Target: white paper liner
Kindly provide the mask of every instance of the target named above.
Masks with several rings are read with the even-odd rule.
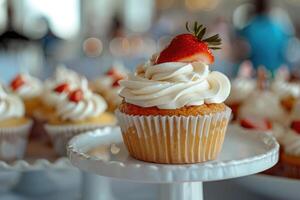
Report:
[[[98,128],[105,127],[103,126],[115,125],[115,123],[110,123],[112,124],[105,123],[107,124],[97,124],[71,125],[55,125],[45,124],[45,128],[48,135],[49,135],[52,142],[54,146],[55,152],[61,156],[65,156],[67,155],[67,151],[66,147],[70,139],[75,136],[81,133],[88,131],[94,130]]]
[[[220,152],[224,139],[226,130],[231,113],[231,109],[227,107],[225,111],[213,114],[200,116],[146,116],[128,115],[117,110],[116,113],[122,132],[124,142],[130,154],[137,159],[150,162],[175,164],[180,163],[193,163],[202,162],[215,159]]]
[[[23,125],[15,127],[1,128],[0,129],[0,158],[1,160],[10,161],[23,158],[27,146],[28,136],[30,131],[33,123],[32,120],[28,120],[28,122]]]

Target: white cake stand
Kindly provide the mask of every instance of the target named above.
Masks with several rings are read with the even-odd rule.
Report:
[[[75,137],[70,142],[68,148],[69,157],[72,164],[82,170],[102,176],[132,181],[161,184],[161,191],[160,198],[163,200],[199,200],[203,199],[202,182],[229,179],[254,174],[265,170],[275,165],[278,160],[278,155],[279,145],[273,137],[265,133],[259,132],[248,132],[235,126],[229,126],[222,152],[217,160],[198,164],[180,165],[167,165],[143,162],[134,159],[130,157],[122,141],[121,133],[119,127],[108,127],[85,133]]]

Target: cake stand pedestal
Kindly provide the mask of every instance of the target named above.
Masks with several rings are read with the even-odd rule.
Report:
[[[229,126],[222,151],[217,160],[203,163],[180,165],[168,165],[143,162],[130,157],[122,141],[121,131],[119,127],[108,127],[99,129],[79,135],[71,140],[68,147],[68,152],[71,163],[75,166],[82,170],[102,176],[130,181],[161,184],[160,200],[203,200],[202,182],[213,181],[240,177],[258,173],[267,169],[275,165],[278,160],[278,155],[279,145],[273,137],[263,132],[249,132],[236,126]],[[108,198],[103,198],[99,194],[99,200]]]

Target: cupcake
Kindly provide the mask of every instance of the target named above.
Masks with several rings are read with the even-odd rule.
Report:
[[[216,159],[221,150],[231,112],[230,108],[223,103],[230,93],[230,82],[228,78],[221,73],[215,71],[211,72],[208,65],[213,63],[214,57],[210,49],[218,49],[221,41],[217,35],[204,39],[203,37],[205,30],[202,25],[195,24],[195,29],[194,33],[183,34],[176,36],[166,48],[156,57],[144,64],[137,67],[135,73],[129,74],[128,79],[120,81],[120,84],[123,88],[120,93],[123,100],[116,113],[121,129],[124,142],[131,156],[139,160],[156,163],[179,164],[203,162]]]
[[[105,112],[107,105],[104,99],[100,96],[91,92],[88,87],[87,79],[82,78],[81,82],[80,87],[69,92],[67,98],[62,99],[59,101],[57,103],[54,114],[50,118],[45,126],[46,130],[50,137],[53,143],[54,147],[58,154],[63,156],[66,155],[66,146],[69,139],[78,134],[84,131],[92,130],[100,127],[106,125],[114,125],[116,122],[115,117],[111,114]]]
[[[59,101],[61,101],[66,98],[67,98],[68,94],[70,91],[75,89],[80,86],[80,82],[83,77],[78,74],[74,71],[66,68],[62,66],[56,68],[56,70],[53,76],[47,79],[44,83],[44,90],[42,94],[42,106],[40,110],[40,115],[47,119],[54,111],[55,113],[55,107]]]
[[[288,69],[281,67],[278,71],[274,80],[271,86],[271,90],[279,96],[281,104],[286,111],[291,112],[296,101],[296,99],[300,97],[300,83],[298,82],[289,82],[289,78],[290,78]]]
[[[285,135],[281,138],[280,143],[283,150],[281,156],[281,160],[284,170],[284,175],[288,177],[295,178],[300,178],[300,99],[295,106],[295,108],[292,112],[290,129],[289,129]]]
[[[32,124],[31,120],[25,117],[25,110],[24,105],[21,99],[17,95],[7,93],[0,84],[0,159],[3,160],[10,161],[22,158],[24,154],[26,148],[27,142],[27,137],[29,133]]]
[[[250,95],[255,89],[256,88],[256,84],[255,80],[251,78],[252,72],[253,67],[250,61],[245,61],[241,64],[237,78],[232,81],[232,85],[230,94],[227,100],[226,99],[226,104],[231,108],[233,113],[234,119],[236,119],[238,112],[239,108],[241,105]]]
[[[118,106],[122,102],[122,98],[119,95],[120,90],[121,92],[121,87],[118,82],[118,81],[126,78],[127,74],[126,75],[126,70],[122,67],[118,65],[118,66],[110,68],[105,74],[99,77],[92,82],[92,86],[95,92],[103,96],[106,101],[108,105],[108,111],[109,111],[113,112]]]
[[[38,79],[26,73],[24,74],[20,74],[15,77],[11,82],[9,86],[10,91],[11,91],[17,95],[20,96],[23,101],[25,106],[26,116],[32,117],[34,112],[39,108],[40,104],[40,96],[42,92],[43,88],[43,86],[42,82]]]
[[[244,128],[255,129],[264,131],[271,130],[275,129],[274,134],[275,137],[279,137],[283,132],[279,131],[283,125],[286,125],[288,116],[284,109],[281,106],[279,97],[273,92],[267,89],[268,84],[267,73],[264,68],[258,68],[257,86],[256,91],[252,93],[242,105],[239,110],[238,116],[238,120]]]

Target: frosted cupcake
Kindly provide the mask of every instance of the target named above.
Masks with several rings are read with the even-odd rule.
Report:
[[[42,101],[43,105],[41,109],[41,114],[47,119],[49,115],[53,114],[54,111],[55,113],[55,107],[57,103],[67,98],[68,95],[70,91],[74,90],[76,88],[80,87],[81,79],[85,78],[81,76],[74,71],[61,66],[62,67],[58,67],[52,77],[51,77],[44,82],[44,90],[42,96]]]
[[[232,81],[232,86],[230,94],[227,100],[226,99],[226,104],[231,108],[234,115],[234,118],[236,118],[238,113],[239,108],[241,105],[250,95],[255,89],[256,87],[256,82],[255,80],[251,78],[253,68],[250,61],[244,61],[240,66],[239,72],[237,78]]]
[[[15,77],[11,82],[9,86],[9,88],[12,92],[21,97],[25,105],[25,109],[26,113],[27,116],[32,117],[33,113],[38,109],[41,104],[40,103],[40,96],[42,92],[43,86],[42,82],[38,79],[26,73],[24,74],[20,74]]]
[[[289,69],[281,68],[277,71],[276,77],[271,86],[271,90],[277,94],[279,96],[281,104],[285,110],[289,112],[292,110],[296,102],[296,99],[300,97],[300,83],[293,82],[289,82],[288,80],[289,78],[289,74],[288,70]]]
[[[106,72],[105,75],[99,77],[92,82],[92,86],[95,92],[99,93],[102,97],[103,96],[106,101],[108,105],[108,110],[112,112],[119,106],[122,100],[122,99],[119,95],[120,92],[122,88],[119,84],[119,80],[125,79],[127,75],[126,70],[122,67],[118,66],[120,67],[113,67]]]
[[[69,92],[67,98],[63,99],[57,103],[55,111],[53,116],[49,120],[45,127],[53,142],[55,149],[59,155],[66,155],[66,146],[69,139],[78,134],[84,131],[92,130],[100,127],[106,125],[114,125],[116,122],[115,117],[111,114],[105,112],[107,105],[104,99],[100,96],[91,92],[88,88],[88,84],[86,79],[82,79],[81,82],[80,87],[76,89]]]
[[[31,120],[25,117],[25,112],[24,105],[21,99],[17,95],[7,93],[0,84],[0,159],[3,160],[9,160],[9,161],[22,158],[24,154],[26,148],[27,142],[27,137],[29,133],[32,124]]]
[[[267,71],[263,68],[258,68],[257,86],[256,91],[252,93],[242,105],[239,110],[238,117],[240,124],[245,128],[261,130],[266,131],[268,130],[273,131],[274,136],[278,139],[284,132],[282,130],[283,126],[288,124],[287,120],[288,116],[284,109],[281,106],[279,97],[273,92],[268,90],[267,85],[268,80],[267,77]]]
[[[148,62],[137,67],[135,73],[129,75],[127,80],[120,81],[120,84],[123,88],[119,94],[124,100],[116,112],[121,128],[124,142],[131,156],[137,159],[149,162],[174,164],[185,163],[194,163],[207,161],[216,159],[221,150],[224,139],[227,126],[230,116],[231,110],[223,103],[230,93],[230,81],[226,76],[218,72],[211,72],[208,65],[213,63],[214,59],[210,49],[217,49],[221,41],[217,34],[204,40],[203,37],[205,30],[202,25],[199,26],[195,23],[193,34],[182,34],[175,37],[171,42],[159,55]]]

